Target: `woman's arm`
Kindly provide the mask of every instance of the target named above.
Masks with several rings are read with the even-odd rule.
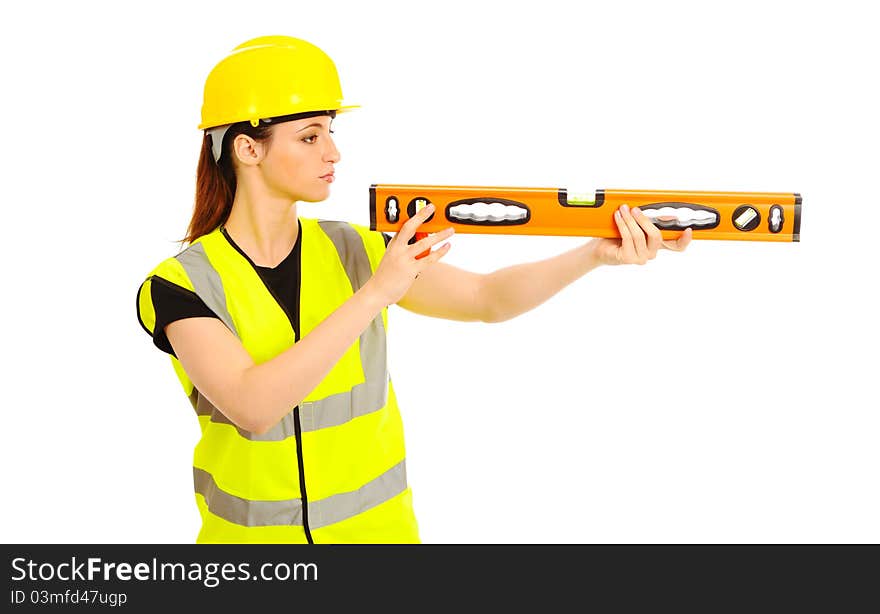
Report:
[[[500,322],[530,310],[544,302],[572,282],[598,266],[592,245],[588,243],[572,250],[545,260],[515,265],[485,274],[472,273],[441,262],[418,277],[402,300],[397,303],[402,308],[426,316],[462,321]]]
[[[298,342],[272,359],[256,365],[240,341],[218,318],[188,318],[173,322],[166,327],[166,334],[185,371],[197,389],[230,420],[242,429],[259,434],[265,433],[314,389],[383,308],[382,300],[373,287],[366,283],[359,291]]]
[[[481,290],[486,322],[500,322],[511,319],[540,305],[573,282],[600,265],[595,252],[595,243],[590,242],[551,258],[535,262],[520,264],[498,270],[486,275]]]
[[[596,239],[560,255],[540,261],[515,265],[486,274],[473,273],[442,263],[428,270],[415,281],[398,305],[419,314],[462,321],[498,322],[510,319],[538,306],[574,281],[600,265],[643,264],[654,258],[659,248],[682,252],[692,239],[692,231],[687,230],[676,241],[663,241],[660,232],[653,223],[637,209],[630,210],[625,205],[615,216],[621,239]]]

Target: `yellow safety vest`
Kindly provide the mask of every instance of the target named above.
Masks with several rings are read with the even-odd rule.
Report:
[[[382,310],[315,389],[268,432],[259,436],[235,426],[195,388],[178,360],[170,355],[173,367],[198,416],[202,432],[193,457],[195,499],[203,521],[197,543],[417,543],[418,530],[406,477],[402,422],[386,363],[387,308]],[[351,223],[301,218],[301,283],[298,313],[287,313],[258,275],[253,262],[233,245],[222,227],[197,239],[180,253],[160,263],[142,284],[138,293],[138,316],[151,335],[156,321],[150,290],[152,283],[171,283],[195,293],[232,330],[257,364],[273,358],[305,336],[354,294],[373,275],[385,251],[383,235]]]

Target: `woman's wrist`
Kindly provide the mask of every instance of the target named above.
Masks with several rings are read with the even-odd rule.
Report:
[[[359,298],[370,311],[373,315],[377,314],[389,304],[377,287],[374,281],[370,279],[358,290],[355,296]]]
[[[602,243],[602,239],[595,238],[582,246],[584,263],[589,271],[604,264],[601,258],[598,250]]]

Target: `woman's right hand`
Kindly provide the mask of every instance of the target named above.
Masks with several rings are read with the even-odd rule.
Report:
[[[429,218],[434,211],[434,204],[428,204],[402,226],[400,230],[390,241],[378,268],[368,283],[372,286],[382,299],[385,306],[396,303],[403,298],[418,275],[448,253],[451,244],[447,243],[422,258],[417,258],[418,255],[451,236],[455,232],[452,227],[429,235],[410,245],[408,243],[423,222]]]

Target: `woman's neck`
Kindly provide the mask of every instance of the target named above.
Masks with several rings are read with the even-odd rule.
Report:
[[[257,205],[245,196],[237,193],[229,216],[224,226],[226,230],[235,242],[257,266],[275,267],[289,254],[296,242],[298,235],[298,227],[296,209],[296,202],[291,203],[264,201]]]

